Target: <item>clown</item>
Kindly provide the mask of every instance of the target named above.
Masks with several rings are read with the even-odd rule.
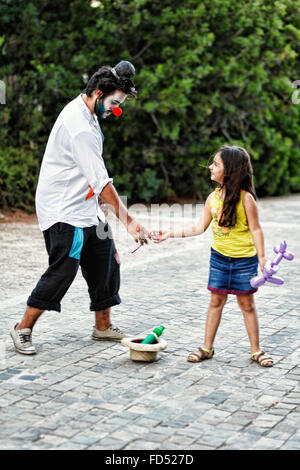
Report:
[[[53,127],[48,140],[40,172],[36,195],[36,210],[40,228],[43,233],[49,258],[49,266],[27,300],[27,306],[23,319],[12,328],[11,335],[16,350],[23,354],[35,354],[36,350],[32,342],[32,330],[40,315],[46,310],[61,311],[61,301],[75,278],[80,264],[83,276],[87,282],[90,299],[90,309],[95,312],[95,323],[92,334],[94,340],[120,341],[126,335],[110,322],[111,307],[121,302],[119,295],[120,279],[119,257],[104,213],[98,203],[99,198],[112,207],[116,215],[136,242],[143,244],[151,237],[147,230],[129,215],[128,211],[121,201],[106,168],[102,155],[104,137],[98,122],[107,118],[112,114],[121,115],[121,107],[128,96],[135,97],[137,93],[132,78],[135,72],[134,66],[130,62],[122,61],[114,67],[103,66],[89,80],[85,92],[66,105],[59,115]]]

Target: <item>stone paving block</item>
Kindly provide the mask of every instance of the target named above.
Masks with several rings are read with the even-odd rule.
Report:
[[[144,437],[144,434],[148,433],[141,427],[136,427],[129,426],[127,427],[118,429],[110,434],[110,438],[125,442],[133,440],[139,437]],[[138,428],[138,432],[136,429]]]
[[[170,440],[166,440],[162,442],[156,450],[162,450],[167,451],[165,450],[172,451],[177,451],[177,453],[180,453],[180,451],[185,450],[184,447],[189,448],[190,450],[191,446],[186,444],[185,446],[178,444],[175,443]],[[200,451],[199,447],[195,446],[196,449]]]
[[[40,437],[40,432],[39,430],[32,427],[27,427],[27,429],[20,430],[20,431],[15,433],[14,438],[15,440],[20,441],[28,441],[32,442],[37,441]]]
[[[239,427],[242,428],[252,423],[252,419],[251,418],[238,415],[235,416],[235,413],[233,414],[227,418],[226,423],[228,424],[241,426]]]
[[[56,449],[57,450],[66,450],[64,451],[74,450],[76,451],[83,450],[87,449],[88,446],[86,444],[82,444],[72,441],[68,441],[70,442],[64,442],[66,443],[57,446]]]
[[[138,439],[132,441],[131,442],[123,447],[124,450],[150,450],[156,450],[160,448],[160,443],[156,442],[147,441],[143,439],[138,440]],[[117,447],[120,448],[122,447]]]
[[[92,428],[93,431],[103,433],[110,435],[114,432],[121,428],[120,427],[118,424],[106,423],[102,422],[104,421],[100,421],[97,423],[93,424],[93,425],[88,427],[88,429]]]
[[[101,449],[116,450],[125,448],[126,442],[108,437],[104,437],[97,442],[97,444],[92,444],[89,448],[92,450],[96,450],[97,448]]]
[[[171,443],[177,444],[181,449],[185,449],[187,448],[191,445],[197,440],[197,436],[195,436],[191,437],[178,434],[174,434],[173,436],[169,437],[168,442]]]
[[[252,421],[253,425],[256,426],[264,428],[272,428],[277,424],[283,419],[281,415],[273,415],[267,414],[269,415],[263,415],[256,418]]]
[[[298,280],[288,275],[291,267],[298,277],[300,258],[296,257],[290,266],[280,266],[287,283],[277,289],[264,284],[255,296],[259,315],[261,344],[275,359],[274,367],[267,370],[250,361],[249,343],[242,316],[233,296],[229,296],[215,343],[216,354],[212,360],[197,364],[187,363],[187,354],[203,341],[206,315],[210,295],[206,288],[211,235],[180,240],[139,250],[134,258],[121,238],[116,241],[122,260],[122,304],[113,310],[113,321],[121,328],[135,335],[151,331],[156,324],[166,323],[165,337],[169,346],[154,363],[136,363],[129,358],[128,350],[120,344],[92,341],[90,337],[94,319],[89,307],[86,284],[79,273],[63,301],[61,314],[44,315],[35,327],[33,340],[39,351],[36,356],[28,357],[15,353],[8,331],[23,313],[27,297],[18,279],[28,283],[28,294],[48,261],[42,236],[36,225],[12,228],[4,223],[0,232],[0,250],[3,245],[2,233],[10,234],[0,264],[7,273],[3,298],[0,303],[0,326],[5,335],[6,358],[0,369],[0,448],[23,449],[145,449],[181,450],[182,445],[191,450],[240,449],[299,449],[300,392],[299,387],[299,305]],[[287,237],[287,227],[294,226],[288,234],[291,251],[296,245],[300,224],[292,215],[300,201],[300,196],[261,201],[265,231],[266,249],[269,254],[280,237]],[[12,270],[7,268],[11,256],[21,259],[25,252],[32,269],[25,272],[25,263],[21,263]],[[281,211],[282,219],[274,232],[273,210]],[[23,432],[32,437],[32,441],[14,440],[14,434]],[[40,256],[32,257],[32,240],[40,250]],[[184,328],[189,334],[180,334]]]
[[[24,400],[19,400],[18,405],[19,408],[23,408],[25,410],[32,410],[36,408],[37,407],[37,403],[34,402],[29,400],[23,399]]]
[[[0,446],[1,450],[26,450],[27,448],[27,447],[23,442],[23,444],[19,442],[7,439],[6,439],[1,440],[0,438]],[[32,444],[29,446],[32,447]]]
[[[300,450],[300,442],[298,441],[294,441],[293,439],[289,439],[281,446],[280,450]]]
[[[201,416],[201,418],[197,419],[197,422],[203,423],[204,427],[206,423],[217,425],[225,421],[231,414],[228,412],[223,410],[215,409],[210,409]]]
[[[227,439],[225,443],[221,444],[220,448],[223,450],[252,450],[255,444],[261,437],[259,435],[251,434],[253,433],[248,433],[244,431],[244,432],[240,433],[242,432],[237,433],[228,439]]]
[[[226,393],[221,391],[215,391],[206,396],[202,398],[204,402],[205,401],[206,401],[215,405],[219,405],[226,401],[226,400],[230,395],[230,393]]]
[[[30,411],[35,415],[40,418],[44,417],[44,418],[53,416],[54,415],[58,413],[63,409],[65,405],[61,403],[61,406],[55,405],[52,404],[54,403],[48,402],[47,403],[41,406],[34,408],[34,409]]]
[[[265,437],[271,439],[282,441],[283,444],[285,442],[291,437],[289,433],[280,432],[273,429],[269,432],[265,433]]]
[[[65,424],[61,425],[54,430],[53,430],[52,434],[60,437],[67,438],[67,439],[72,438],[77,434],[78,434],[79,430],[70,426],[70,423]]]
[[[103,439],[106,434],[104,433],[95,433],[86,431],[84,432],[80,432],[74,436],[72,438],[70,442],[73,443],[78,444],[86,446],[84,447],[86,448],[91,446],[102,439]]]
[[[294,435],[297,431],[299,427],[297,424],[289,422],[287,417],[278,423],[270,430],[275,431],[276,431],[283,434],[288,433],[289,433],[290,436]]]
[[[41,434],[39,443],[43,446],[49,446],[49,448],[53,449],[57,448],[57,447],[67,443],[68,441],[68,439],[64,437],[59,436],[51,433],[47,433],[47,434],[42,435]]]
[[[281,448],[284,444],[284,439],[280,440],[272,439],[268,437],[263,437],[257,441],[251,448],[254,450],[277,450]]]
[[[268,410],[269,414],[272,414],[286,416],[297,407],[293,406],[290,408],[284,408],[283,405],[285,404],[280,404],[280,402],[277,406],[277,404],[272,407],[272,408]]]
[[[13,407],[11,406],[3,408],[1,408],[1,420],[3,420],[3,422],[7,421],[9,422],[13,420],[13,419],[17,419],[18,416],[22,414],[24,414],[24,409],[19,408],[17,404],[16,403]]]
[[[124,406],[120,404],[116,403],[112,403],[106,402],[103,400],[102,399],[100,408],[105,410],[110,411],[116,412],[121,411],[124,409]],[[135,413],[139,416],[141,415],[139,413]],[[129,410],[131,413],[131,408]]]

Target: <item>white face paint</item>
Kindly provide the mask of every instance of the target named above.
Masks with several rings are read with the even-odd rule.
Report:
[[[106,97],[103,101],[103,104],[105,111],[102,116],[104,119],[111,114],[113,109],[120,106],[125,100],[127,96],[124,92],[120,90],[116,90],[111,94]]]

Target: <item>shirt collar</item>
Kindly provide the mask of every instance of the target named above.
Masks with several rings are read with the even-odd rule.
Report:
[[[84,115],[91,124],[95,124],[97,118],[95,115],[95,118],[83,100],[82,95],[83,94],[79,94],[77,98],[79,105]]]

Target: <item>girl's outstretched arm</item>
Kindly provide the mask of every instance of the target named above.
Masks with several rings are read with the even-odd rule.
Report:
[[[199,235],[205,232],[209,225],[212,219],[210,207],[209,202],[211,197],[213,193],[211,193],[206,200],[202,217],[194,224],[175,230],[170,231],[166,230],[152,231],[152,238],[155,243],[159,243],[169,238],[178,238],[189,237]]]
[[[250,231],[256,248],[260,266],[261,271],[263,272],[265,263],[266,263],[264,243],[264,236],[259,220],[257,204],[254,198],[249,192],[245,192],[243,198],[243,204],[246,214]]]

